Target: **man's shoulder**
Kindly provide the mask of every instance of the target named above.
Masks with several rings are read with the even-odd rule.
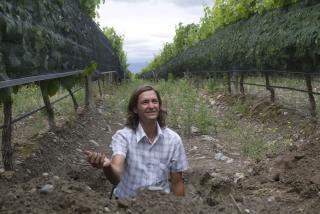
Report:
[[[124,136],[128,135],[133,134],[133,129],[130,128],[126,126],[121,129],[117,130],[115,134],[113,135],[126,135]]]
[[[170,128],[166,127],[164,127],[163,129],[162,127],[162,132],[165,137],[171,137],[179,139],[181,139],[180,135],[175,131]]]

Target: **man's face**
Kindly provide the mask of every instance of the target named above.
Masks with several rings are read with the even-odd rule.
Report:
[[[146,123],[153,121],[156,121],[159,114],[159,101],[155,91],[151,90],[150,91],[146,91],[140,94],[138,98],[137,108],[135,109],[135,113],[137,113],[141,122]]]

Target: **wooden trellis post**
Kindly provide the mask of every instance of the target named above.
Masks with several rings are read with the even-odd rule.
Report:
[[[2,90],[3,100],[3,106],[4,122],[4,126],[2,132],[2,158],[4,169],[8,171],[13,170],[13,166],[12,157],[13,151],[11,143],[12,131],[12,126],[11,121],[12,123],[12,102],[11,89],[6,88]]]
[[[270,98],[271,102],[273,102],[274,104],[275,100],[275,93],[274,89],[270,86],[269,78],[269,74],[266,72],[264,72],[266,83],[266,89],[270,91]]]
[[[97,81],[98,83],[98,85],[100,97],[102,97],[102,90],[100,82],[100,76]]]
[[[244,83],[244,75],[242,71],[240,74],[240,84],[239,82],[240,88],[240,94],[243,96],[245,96]]]
[[[67,88],[67,90],[72,99],[75,111],[76,113],[79,106],[71,89],[69,88]]]
[[[306,87],[307,87],[309,99],[310,105],[310,113],[312,117],[316,117],[316,104],[315,99],[313,95],[312,90],[311,75],[309,74],[305,74]]]
[[[233,93],[232,92],[231,87],[231,81],[232,75],[230,71],[228,72],[227,73],[227,89],[229,94]]]
[[[85,79],[85,108],[89,110],[93,108],[94,107],[93,100],[92,81],[91,74],[90,76],[86,76]]]
[[[48,95],[48,85],[46,83],[40,82],[40,87],[42,95],[43,101],[45,105],[48,118],[49,129],[51,130],[55,130],[57,126],[56,125],[54,116],[54,112]]]

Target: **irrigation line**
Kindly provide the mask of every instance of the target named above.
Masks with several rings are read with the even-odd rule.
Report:
[[[248,70],[235,69],[231,70],[213,70],[203,71],[189,72],[192,76],[194,74],[195,76],[198,72],[199,74],[204,73],[210,74],[215,73],[228,73],[235,72],[239,73],[244,72],[254,72],[258,73],[269,72],[284,73],[289,75],[292,74],[296,74],[313,75],[319,75],[320,77],[320,72],[311,73],[299,72],[282,71],[278,70],[270,70],[272,69],[262,70],[252,69]]]
[[[305,90],[299,89],[288,87],[278,86],[274,86],[270,85],[270,88],[283,89],[291,90],[292,91],[296,91],[304,93],[310,93],[310,92]],[[253,83],[242,83],[245,85],[250,85],[262,87],[266,87],[266,85]],[[311,92],[311,93],[316,95],[320,95],[320,93],[318,92]],[[240,82],[236,81],[229,81],[233,83],[239,83],[240,85]],[[226,80],[225,82],[227,82]]]
[[[11,121],[11,124],[13,124],[33,114],[46,108],[46,106],[41,106],[43,107],[39,107],[39,108],[32,111],[24,114],[16,118]],[[69,96],[71,95],[69,94],[67,94],[59,98],[51,103],[52,105],[64,99]],[[73,93],[79,92],[78,91],[82,88],[79,88],[72,92]],[[2,123],[0,126],[0,129],[4,128],[4,126]]]
[[[56,73],[43,75],[27,77],[23,78],[15,79],[10,80],[0,81],[0,89],[10,87],[26,84],[38,81],[40,81],[54,79],[63,77],[76,75],[81,73],[84,70],[75,70],[77,71],[72,71],[61,73]]]

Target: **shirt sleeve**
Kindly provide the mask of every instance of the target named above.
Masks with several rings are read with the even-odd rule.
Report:
[[[121,155],[125,157],[126,157],[127,151],[128,150],[127,146],[128,142],[127,138],[126,138],[124,133],[123,133],[120,131],[122,130],[118,131],[112,136],[112,141],[110,146],[113,152],[112,157],[116,155]]]
[[[170,170],[172,172],[182,172],[187,170],[188,168],[188,164],[186,155],[185,150],[181,139],[178,135],[177,138],[174,140],[176,141],[174,145],[176,145],[175,146],[173,154],[173,158],[171,159]]]

